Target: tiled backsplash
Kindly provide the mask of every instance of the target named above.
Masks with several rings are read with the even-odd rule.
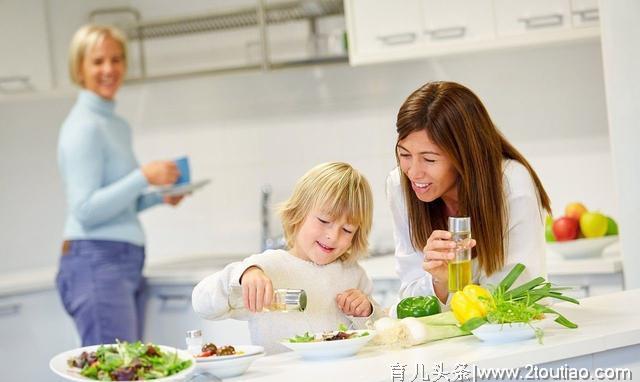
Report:
[[[148,257],[153,258],[199,253],[253,253],[260,249],[260,189],[263,184],[272,184],[274,203],[287,198],[295,181],[310,167],[324,161],[340,160],[350,162],[367,176],[374,191],[375,213],[371,243],[379,247],[392,246],[391,224],[384,191],[385,177],[394,166],[395,116],[406,95],[429,80],[455,80],[470,86],[484,101],[495,122],[532,162],[551,196],[557,214],[568,201],[578,200],[615,216],[616,208],[606,125],[606,114],[599,43],[585,43],[568,46],[491,52],[420,61],[353,68],[341,65],[185,79],[125,87],[119,96],[117,110],[129,120],[134,130],[136,149],[140,162],[189,154],[192,167],[192,179],[212,178],[211,184],[176,208],[157,208],[142,214],[148,238]],[[0,226],[8,270],[55,264],[61,229],[64,196],[55,172],[55,136],[72,98],[10,102],[0,104],[3,125],[0,129],[2,192]],[[39,179],[51,179],[53,185],[26,198],[25,192],[38,187]],[[20,176],[38,168],[45,172],[32,177]],[[273,227],[280,228],[276,217],[272,218]],[[38,235],[37,243],[28,239]]]

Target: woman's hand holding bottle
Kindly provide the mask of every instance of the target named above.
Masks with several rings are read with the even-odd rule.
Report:
[[[142,166],[141,170],[150,185],[166,185],[175,183],[180,174],[175,162],[171,161],[152,161]]]
[[[454,259],[454,253],[456,246],[455,242],[451,240],[452,236],[450,232],[442,230],[434,230],[428,239],[426,245],[423,250],[424,255],[423,268],[425,271],[431,274],[434,284],[434,288],[437,296],[441,301],[445,301],[448,294],[448,262]],[[472,239],[469,245],[469,249],[476,245],[476,241]]]

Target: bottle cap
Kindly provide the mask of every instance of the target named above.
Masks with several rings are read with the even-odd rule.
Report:
[[[458,232],[471,232],[471,226],[470,217],[448,217],[448,230],[453,233]]]
[[[202,333],[201,330],[190,330],[186,332],[186,338],[198,338],[202,337]]]
[[[300,289],[287,289],[284,296],[284,302],[286,306],[286,310],[292,310],[305,311],[307,304],[307,296],[305,291]]]

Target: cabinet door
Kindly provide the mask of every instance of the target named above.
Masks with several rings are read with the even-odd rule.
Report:
[[[599,17],[598,0],[571,0],[571,4],[572,18],[573,26],[578,28],[587,27],[594,27],[599,26]]]
[[[48,43],[47,38],[44,6],[41,0],[1,0],[0,5],[0,51],[2,55],[0,62],[0,94],[9,94],[18,92],[49,89],[51,85],[51,80]]]
[[[378,0],[374,1],[366,0],[347,0],[345,3],[350,32],[349,39],[350,49],[357,54],[372,54],[390,52],[405,51],[418,44],[421,39],[422,30],[421,9],[421,0]]]
[[[569,0],[495,0],[494,4],[496,18],[497,34],[501,36],[507,36],[520,35],[530,33],[538,33],[544,31],[558,31],[570,29],[571,25],[570,17],[571,17]]]
[[[459,42],[468,42],[492,40],[495,36],[492,0],[451,0],[447,1],[437,0],[423,0],[423,7],[424,23],[423,34],[427,45],[450,45]]]
[[[242,321],[228,319],[215,321],[205,320],[199,317],[193,310],[191,300],[193,285],[158,285],[150,287],[146,311],[144,340],[164,345],[173,346],[179,348],[186,348],[185,335],[187,330],[202,329],[204,341],[225,345],[251,344],[247,323]]]
[[[0,348],[0,362],[2,366],[2,381],[61,381],[50,371],[48,366],[50,359],[58,353],[78,347],[79,341],[72,321],[65,313],[57,294],[53,289],[35,293],[2,298],[0,302],[0,337],[2,341]]]

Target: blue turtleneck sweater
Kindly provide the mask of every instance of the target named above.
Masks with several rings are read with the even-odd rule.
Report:
[[[141,171],[133,152],[130,128],[126,121],[114,113],[115,104],[90,91],[82,90],[74,106],[62,126],[58,144],[58,162],[66,190],[68,212],[65,225],[64,238],[70,240],[80,239],[121,241],[143,246],[145,240],[143,230],[136,213],[163,201],[158,194],[141,195],[148,183]]]

